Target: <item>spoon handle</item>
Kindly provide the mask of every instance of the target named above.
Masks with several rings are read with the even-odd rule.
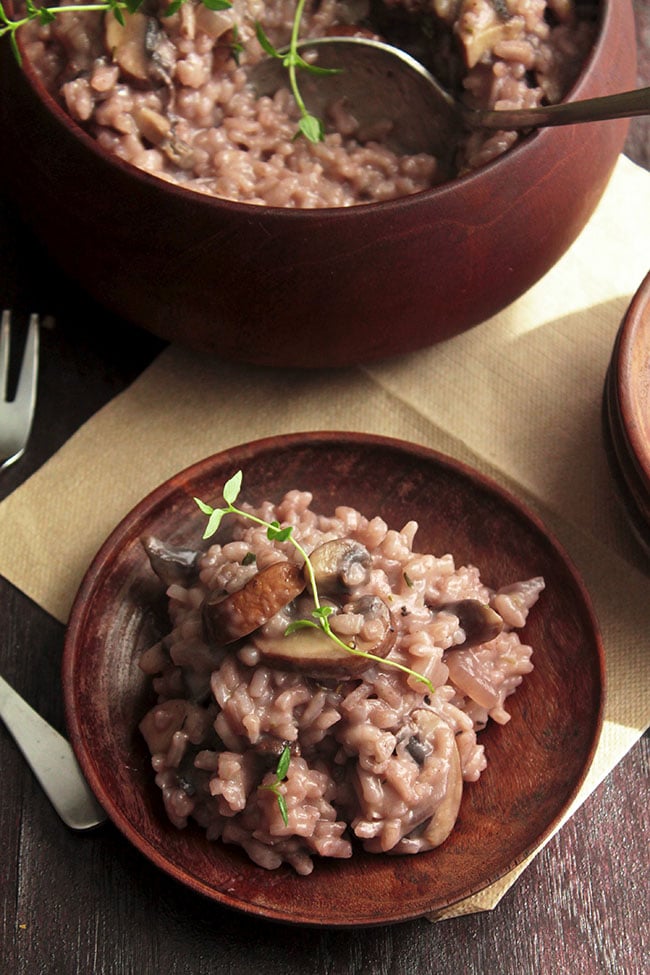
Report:
[[[78,765],[70,743],[33,710],[4,679],[0,676],[0,716],[15,740],[46,794],[62,820],[71,828],[81,830],[99,825],[106,819],[106,815],[95,799]]]
[[[527,109],[510,110],[510,109],[487,111],[480,110],[463,112],[464,120],[473,128],[482,128],[512,130],[538,127],[564,125],[583,122],[632,117],[650,114],[650,88],[646,88],[583,100]]]

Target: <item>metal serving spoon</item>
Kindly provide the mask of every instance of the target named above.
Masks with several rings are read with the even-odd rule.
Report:
[[[520,110],[471,110],[455,100],[421,64],[408,54],[389,44],[368,38],[333,36],[300,42],[300,55],[307,58],[316,53],[318,67],[338,69],[336,74],[318,75],[300,70],[298,77],[301,94],[309,111],[320,118],[326,114],[327,106],[344,98],[345,109],[359,122],[359,136],[362,141],[380,136],[392,149],[407,154],[426,152],[443,159],[449,158],[463,129],[517,130],[629,117],[650,114],[650,88],[573,102]],[[258,96],[271,95],[280,88],[288,86],[287,71],[279,58],[268,58],[251,67],[248,77]]]

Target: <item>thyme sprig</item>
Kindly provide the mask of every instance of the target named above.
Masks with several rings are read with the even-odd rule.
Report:
[[[258,789],[272,792],[276,798],[285,828],[288,824],[288,813],[286,799],[279,787],[286,778],[288,770],[290,764],[291,752],[289,745],[285,745],[279,759],[275,772],[275,778],[272,782],[260,785]]]
[[[216,533],[224,516],[233,513],[266,529],[267,538],[272,541],[283,542],[288,541],[292,544],[303,559],[314,603],[314,608],[311,613],[312,619],[295,620],[285,628],[285,637],[299,629],[310,627],[323,630],[336,645],[353,655],[360,656],[384,666],[389,666],[399,670],[425,684],[430,692],[434,693],[433,685],[427,677],[398,662],[352,647],[337,636],[330,626],[329,617],[334,611],[332,607],[321,603],[313,566],[308,554],[293,534],[293,526],[281,526],[278,521],[268,522],[234,504],[241,491],[243,475],[241,469],[224,484],[222,495],[226,506],[215,508],[195,497],[194,500],[200,509],[209,519],[202,537],[206,540]]]
[[[340,73],[340,69],[324,68],[306,61],[297,50],[300,37],[300,28],[306,0],[298,0],[294,13],[291,36],[288,51],[282,52],[277,50],[269,40],[260,23],[256,22],[256,31],[258,40],[263,49],[269,56],[280,60],[288,72],[290,87],[300,113],[300,119],[298,123],[298,131],[294,139],[301,134],[314,144],[324,140],[325,135],[323,121],[308,111],[298,83],[297,70],[304,70],[317,75],[328,75]]]

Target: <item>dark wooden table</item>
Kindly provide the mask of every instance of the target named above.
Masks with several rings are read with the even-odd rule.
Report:
[[[0,762],[3,784],[0,794],[0,975],[203,975],[326,975],[466,975],[556,975],[579,972],[583,975],[642,975],[650,970],[650,926],[648,916],[649,819],[647,795],[650,736],[644,737],[541,853],[493,912],[431,924],[426,919],[382,929],[335,931],[286,928],[226,910],[184,889],[146,863],[110,825],[86,835],[73,834],[59,821],[5,729],[0,726]],[[0,499],[6,496],[52,455],[90,415],[127,385],[161,349],[158,341],[111,317],[48,269],[44,256],[12,212],[9,201],[0,198],[0,306],[53,315],[57,327],[44,331],[40,396],[33,437],[26,457],[0,477]],[[56,728],[65,728],[59,689],[63,628],[0,577],[0,671]],[[635,0],[639,25],[639,84],[650,84],[650,3]],[[646,119],[633,122],[626,152],[650,169],[650,126]],[[42,529],[47,532],[47,500],[43,498]]]

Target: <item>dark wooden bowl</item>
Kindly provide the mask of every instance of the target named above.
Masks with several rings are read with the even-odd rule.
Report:
[[[0,156],[3,177],[23,215],[60,266],[108,309],[156,334],[227,358],[263,364],[311,367],[347,365],[416,350],[466,330],[501,310],[542,277],[581,232],[602,194],[625,140],[628,122],[619,121],[537,131],[509,153],[472,175],[414,197],[361,207],[308,211],[283,210],[221,201],[175,187],[108,156],[45,93],[27,64],[21,73],[5,44],[0,54],[0,108],[3,131],[12,133]],[[593,51],[569,97],[576,100],[635,87],[634,22],[630,0],[602,0],[600,27]]]
[[[179,881],[225,905],[268,918],[304,925],[358,926],[396,922],[443,909],[494,882],[529,855],[556,826],[577,793],[594,753],[602,721],[604,665],[601,641],[588,596],[565,554],[536,518],[496,485],[464,466],[427,449],[394,440],[359,434],[318,433],[283,436],[238,447],[203,461],[175,476],[142,501],[113,532],[94,560],[76,597],[66,637],[63,665],[65,704],[71,739],[88,781],[115,824],[140,852]],[[541,574],[547,583],[522,636],[534,646],[534,669],[508,704],[513,717],[507,726],[492,725],[481,735],[489,765],[478,783],[466,786],[457,826],[444,846],[417,856],[376,856],[359,851],[348,861],[318,861],[311,876],[299,877],[286,867],[271,873],[250,863],[239,849],[208,842],[197,828],[178,831],[167,821],[137,724],[152,701],[148,683],[137,667],[138,654],[159,632],[160,591],[155,585],[138,537],[145,531],[189,546],[199,545],[205,521],[192,500],[194,494],[218,503],[223,482],[240,467],[244,474],[242,497],[256,503],[265,498],[277,500],[293,486],[313,491],[315,508],[328,513],[341,503],[357,506],[369,516],[378,514],[398,529],[414,517],[421,525],[416,539],[419,550],[454,554],[457,564],[470,562],[480,567],[484,581],[494,587]]]

